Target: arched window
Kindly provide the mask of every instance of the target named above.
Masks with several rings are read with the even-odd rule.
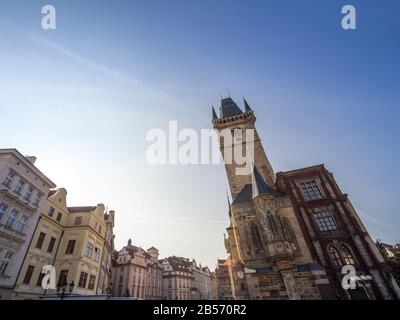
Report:
[[[258,226],[254,223],[251,226],[251,233],[252,241],[256,248],[257,249],[261,249],[262,247],[262,242],[261,237]]]
[[[346,265],[354,265],[355,263],[355,261],[348,247],[344,245],[341,245],[340,249],[342,257]]]
[[[335,247],[331,246],[330,246],[329,250],[329,254],[332,261],[335,265],[335,266],[340,267],[343,265],[342,261],[340,257],[340,255],[338,251]]]

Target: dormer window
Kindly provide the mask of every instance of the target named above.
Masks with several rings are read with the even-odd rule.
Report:
[[[319,187],[317,183],[313,180],[314,181],[304,182],[300,184],[304,197],[306,201],[322,199],[322,194]]]

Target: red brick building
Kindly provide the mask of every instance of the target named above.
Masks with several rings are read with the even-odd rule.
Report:
[[[352,205],[347,194],[342,193],[332,174],[322,165],[278,173],[276,177],[276,184],[279,190],[290,195],[299,221],[312,255],[325,270],[329,280],[336,293],[338,299],[399,299],[399,289],[388,269],[383,258]],[[357,276],[363,278],[357,284],[357,290],[344,290],[341,284],[343,276],[341,268],[345,265],[354,265]]]

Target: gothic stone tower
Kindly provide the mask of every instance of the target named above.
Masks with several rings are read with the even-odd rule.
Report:
[[[277,190],[275,183],[275,175],[263,148],[261,141],[255,129],[255,123],[256,119],[252,110],[246,101],[244,113],[230,97],[229,97],[221,100],[220,117],[212,110],[213,126],[220,134],[223,129],[229,129],[233,136],[231,140],[220,139],[220,148],[222,153],[226,155],[227,148],[234,148],[238,144],[242,144],[242,149],[246,151],[246,130],[253,129],[255,130],[254,145],[254,156],[250,172],[244,175],[238,175],[236,170],[239,166],[234,161],[230,163],[225,159],[225,166],[231,191],[232,203],[229,208],[230,224],[227,229],[228,237],[225,241],[226,247],[232,261],[232,280],[235,287],[235,299],[318,299],[326,297],[324,293],[329,291],[329,284],[325,272],[311,256],[295,213],[289,196]]]

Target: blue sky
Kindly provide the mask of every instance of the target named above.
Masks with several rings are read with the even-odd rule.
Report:
[[[219,105],[219,93],[227,89],[239,104],[244,94],[256,113],[258,129],[275,172],[323,163],[333,172],[343,192],[347,192],[373,237],[389,242],[399,239],[399,159],[400,43],[400,3],[396,1],[208,1],[80,1],[1,1],[0,6],[0,89],[1,148],[16,147],[24,154],[32,154],[38,157],[37,165],[60,187],[67,188],[69,205],[89,205],[102,202],[117,211],[116,241],[118,249],[131,237],[135,243],[144,247],[157,246],[163,256],[174,254],[193,257],[213,267],[217,258],[225,256],[223,237],[228,218],[225,192],[227,185],[224,169],[221,165],[175,166],[151,166],[145,162],[146,134],[151,128],[167,128],[168,120],[177,120],[179,128],[210,128],[210,104]],[[353,4],[357,11],[357,30],[345,31],[341,28],[341,7],[346,4]],[[57,11],[57,30],[44,31],[41,27],[41,7],[46,4],[53,4]]]

